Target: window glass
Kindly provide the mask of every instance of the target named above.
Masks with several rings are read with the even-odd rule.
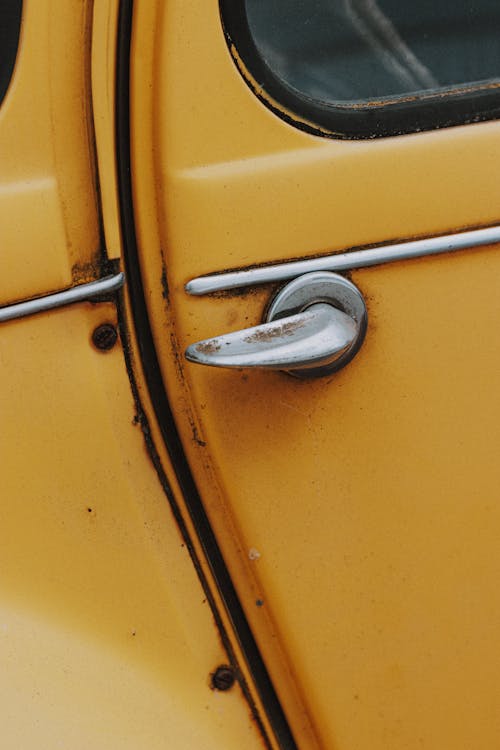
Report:
[[[12,74],[15,62],[19,38],[22,7],[22,0],[0,0],[0,104],[6,93]]]
[[[378,109],[382,131],[414,130],[432,126],[432,114],[417,116],[412,126],[410,116],[405,128],[402,115],[406,105],[415,113],[415,99],[424,105],[431,101],[434,112],[434,126],[497,116],[500,74],[500,0],[316,0],[243,0],[239,23],[233,11],[229,13],[230,32],[237,46],[241,43],[245,62],[263,86],[293,109],[335,129],[335,111],[362,111],[374,106]],[[237,6],[236,0],[227,0],[222,6]],[[391,108],[389,114],[382,114],[381,108],[385,105]],[[314,107],[306,112],[308,99]],[[455,108],[450,106],[450,97],[455,99]]]

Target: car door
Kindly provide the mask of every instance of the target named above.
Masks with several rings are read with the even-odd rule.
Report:
[[[125,321],[115,170],[115,70],[119,3],[112,0],[4,0],[0,5],[0,658],[1,750],[148,748],[261,748],[263,727],[254,704],[251,710],[237,661],[189,535],[171,511],[180,496],[164,449],[160,479],[156,460],[145,447],[144,433],[152,442],[147,400],[140,397],[140,369],[131,351],[133,336]]]
[[[490,36],[498,13],[493,3],[455,4],[276,2],[172,0],[135,5],[131,53],[131,164],[137,255],[161,374],[183,450],[210,523],[297,745],[354,750],[493,747],[500,733],[499,536],[500,345],[497,334],[500,313],[499,276],[500,151],[498,43]],[[190,344],[261,324],[275,295],[288,283],[311,270],[341,273],[356,286],[365,301],[368,321],[365,340],[347,366],[317,378],[297,378],[277,369],[209,367],[187,361],[183,353]],[[314,42],[328,19],[337,36]],[[330,81],[339,84],[332,94],[324,91]]]

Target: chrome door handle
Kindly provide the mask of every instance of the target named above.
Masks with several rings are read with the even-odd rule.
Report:
[[[330,272],[315,272],[296,279],[283,288],[269,307],[266,323],[192,344],[187,349],[185,355],[190,362],[218,367],[241,368],[256,368],[286,371],[303,378],[325,375],[343,367],[360,348],[366,329],[366,308],[359,290],[348,280]]]
[[[302,370],[332,364],[346,351],[356,337],[356,324],[349,316],[328,304],[321,303],[312,306],[303,312],[244,330],[234,332],[193,344],[186,351],[186,356],[189,361],[212,366],[241,368],[250,367],[269,369]]]

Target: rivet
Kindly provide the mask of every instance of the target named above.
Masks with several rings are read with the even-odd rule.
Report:
[[[211,683],[213,688],[220,691],[226,691],[231,689],[235,682],[235,677],[234,670],[230,666],[220,665],[211,675]]]
[[[109,351],[117,343],[118,335],[116,328],[112,324],[106,323],[98,326],[93,332],[92,337],[92,341],[96,348],[102,351]]]

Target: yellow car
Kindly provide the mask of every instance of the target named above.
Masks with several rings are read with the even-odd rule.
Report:
[[[5,0],[0,6],[0,458],[0,746],[3,750],[222,749],[327,750],[492,750],[500,738],[500,337],[500,251],[500,7],[497,0],[422,2],[387,0]]]

